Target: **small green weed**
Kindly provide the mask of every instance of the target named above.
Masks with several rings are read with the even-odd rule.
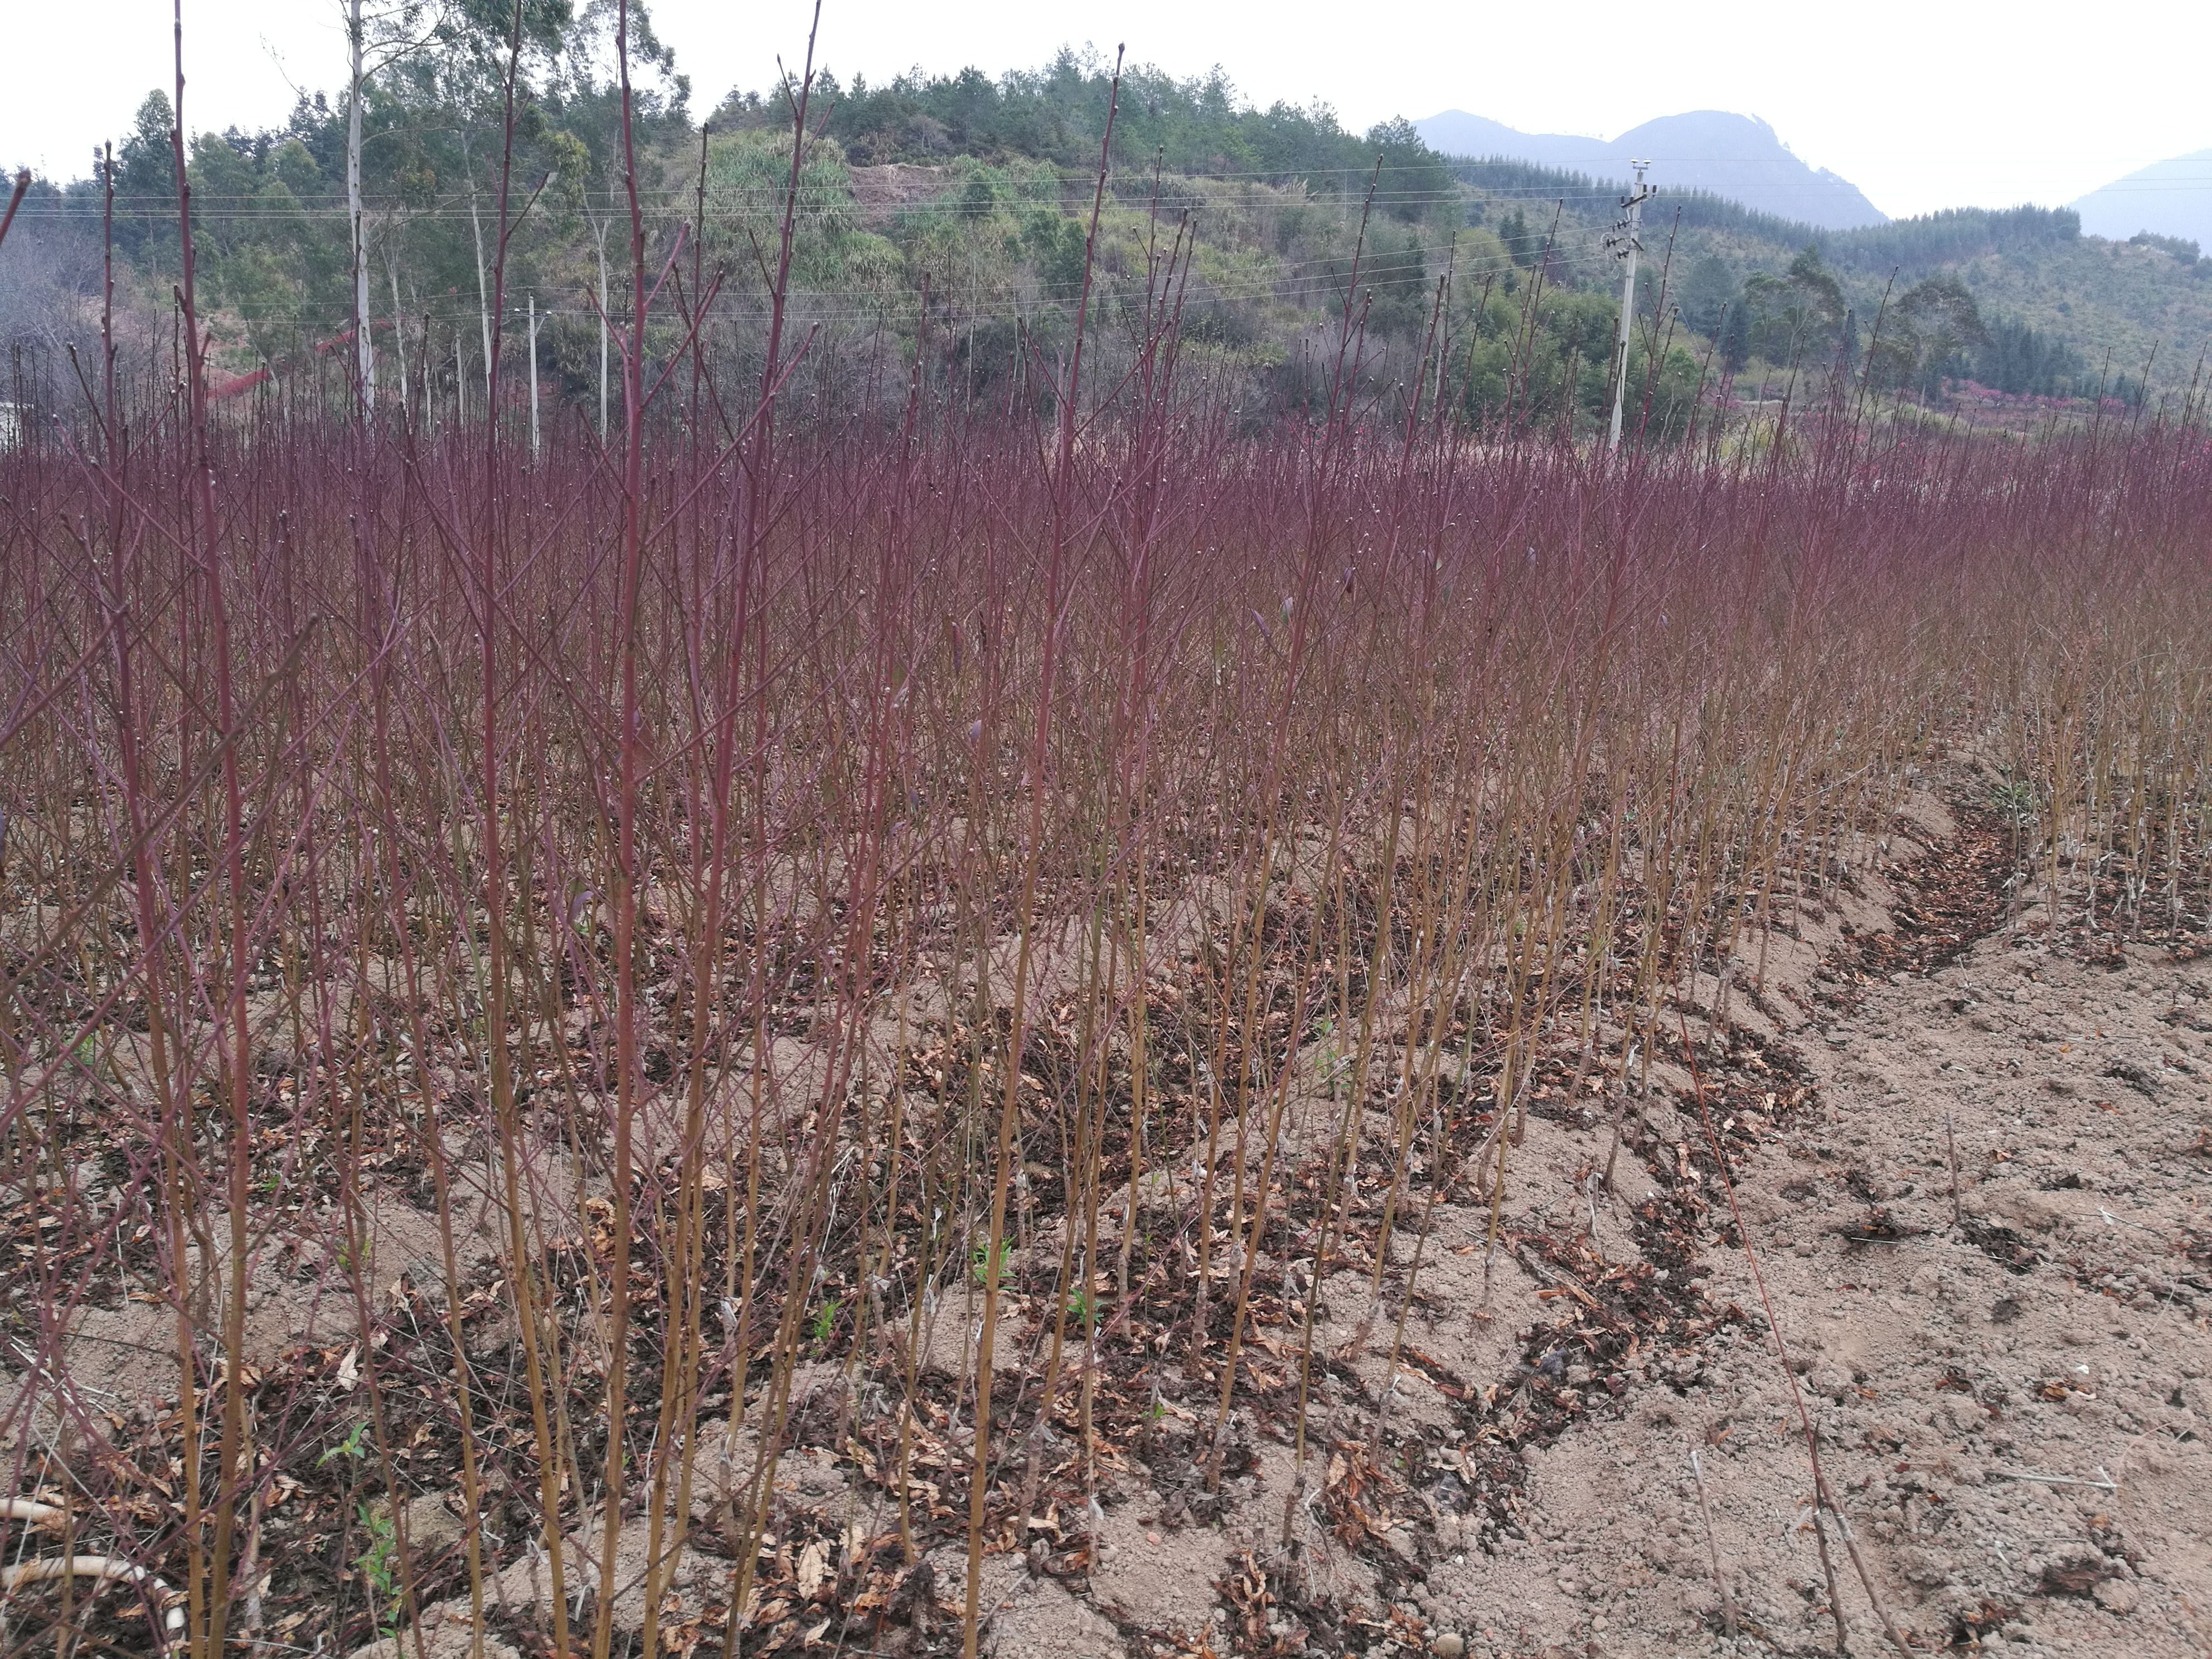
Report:
[[[991,1273],[988,1244],[977,1244],[971,1253],[971,1267],[975,1279],[978,1284],[988,1283]],[[1001,1278],[1005,1273],[1012,1248],[1011,1241],[1001,1241],[997,1267]]]
[[[395,1523],[391,1515],[364,1503],[358,1507],[357,1516],[369,1541],[355,1564],[373,1598],[380,1635],[390,1635],[397,1630],[402,1598],[399,1583],[399,1559]]]
[[[318,1460],[318,1468],[325,1465],[335,1457],[343,1456],[356,1462],[363,1460],[368,1455],[363,1438],[368,1429],[367,1423],[356,1423],[344,1440],[324,1451]]]

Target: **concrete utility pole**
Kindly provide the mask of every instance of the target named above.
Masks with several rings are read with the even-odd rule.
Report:
[[[1642,206],[1656,191],[1644,184],[1644,173],[1652,163],[1641,160],[1630,162],[1636,174],[1633,191],[1621,198],[1623,216],[1606,240],[1616,257],[1626,260],[1614,377],[1615,389],[1610,426],[1609,449],[1618,449],[1620,441],[1626,383],[1630,347]]]

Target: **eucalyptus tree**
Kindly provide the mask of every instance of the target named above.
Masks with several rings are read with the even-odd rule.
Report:
[[[356,399],[358,412],[365,417],[375,406],[375,367],[370,319],[362,172],[364,99],[370,76],[425,49],[439,37],[440,15],[428,0],[389,0],[374,7],[359,0],[343,0],[348,57],[348,82],[345,161],[352,330],[356,366]]]

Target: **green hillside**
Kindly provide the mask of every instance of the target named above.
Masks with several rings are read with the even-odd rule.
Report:
[[[1356,368],[1381,408],[1401,409],[1407,386],[1448,386],[1458,412],[1594,423],[1609,404],[1617,266],[1606,241],[1617,210],[1612,187],[1514,162],[1445,162],[1402,120],[1353,134],[1324,106],[1249,106],[1220,75],[1190,82],[1136,68],[1121,80],[1093,295],[1126,351],[1148,307],[1179,306],[1188,350],[1246,419],[1298,409],[1317,397],[1349,317],[1360,334]],[[1663,430],[1676,427],[1701,381],[1753,394],[1838,367],[1900,394],[1945,404],[1967,380],[2027,398],[2185,386],[2212,332],[2212,264],[2182,245],[2085,239],[2069,212],[1973,210],[1824,234],[1706,196],[1662,197],[1645,222],[1644,313],[1630,370]],[[793,248],[797,321],[818,331],[816,396],[852,398],[896,377],[832,374],[929,338],[948,386],[973,398],[1026,397],[1030,367],[1063,335],[1082,283],[1084,236],[1111,86],[1108,65],[1066,52],[1033,73],[906,76],[880,86],[817,77]],[[465,398],[489,337],[483,239],[496,236],[505,41],[457,19],[441,39],[369,80],[363,100],[363,222],[380,400],[400,389],[418,410]],[[281,130],[201,133],[191,146],[198,245],[225,366],[298,382],[311,364],[328,394],[343,396],[351,300],[344,98],[305,98]],[[592,411],[603,396],[600,306],[619,310],[627,213],[603,16],[550,3],[532,12],[512,142],[507,338],[536,311],[538,368],[550,395]],[[656,249],[697,231],[672,271],[678,283],[717,282],[718,361],[738,374],[755,341],[789,171],[791,113],[782,94],[731,94],[702,125],[671,55],[651,51],[641,111],[641,196]],[[94,316],[106,180],[40,181],[0,264],[0,334],[50,378]],[[146,339],[157,334],[177,256],[164,96],[152,94],[116,152],[113,221],[127,306]]]
[[[1784,267],[1808,243],[1818,247],[1861,319],[1876,317],[1885,299],[1930,277],[1954,277],[1971,294],[1992,337],[1991,348],[1967,354],[1974,377],[1995,386],[2006,380],[2006,368],[2021,369],[2021,337],[2032,337],[2038,362],[2058,368],[2002,389],[2018,392],[2084,391],[2106,381],[2170,391],[2188,385],[2212,332],[2212,259],[2198,258],[2193,247],[2140,238],[2124,244],[2082,235],[2071,210],[2019,209],[2001,212],[1962,210],[1825,237],[1759,221],[1685,228],[1684,250],[1715,255],[1741,276]],[[2014,348],[2007,364],[1997,362],[2007,342]]]

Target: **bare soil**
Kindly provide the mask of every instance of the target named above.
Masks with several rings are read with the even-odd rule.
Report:
[[[1609,1409],[1521,1457],[1528,1470],[1517,1535],[1440,1555],[1411,1600],[1433,1626],[1463,1635],[1468,1653],[1677,1653],[1823,1650],[1835,1633],[1815,1534],[1804,1431],[1763,1314],[1771,1306],[1836,1494],[1888,1617],[1915,1648],[1958,1646],[2025,1654],[2200,1654],[2212,1648],[2211,1247],[2211,988],[2203,968],[2160,949],[2120,946],[2094,965],[2050,947],[2033,910],[1972,939],[1944,967],[1831,983],[1809,1010],[1778,996],[1774,1024],[1811,1073],[1814,1095],[1731,1164],[1757,1267],[1724,1236],[1707,1236],[1692,1268],[1702,1302],[1727,1316],[1712,1336],[1649,1365]],[[1853,1652],[1888,1646],[1839,1538],[1830,1541]],[[1600,1206],[1593,1254],[1616,1263],[1637,1255],[1616,1207]],[[1740,1634],[1726,1638],[1712,1565],[1717,1559]],[[1900,910],[1921,896],[1885,895]]]
[[[1301,1310],[1312,1259],[1262,1256],[1218,1491],[1204,1476],[1218,1372],[1188,1374],[1188,1306],[1145,1280],[1095,1376],[1101,1451],[1088,1477],[1064,1433],[1046,1436],[1027,1529],[994,1514],[982,1583],[988,1650],[1001,1656],[1802,1654],[1891,1646],[2063,1656],[2212,1652],[2212,970],[2189,940],[2056,929],[2021,884],[2007,827],[1926,795],[1838,885],[1797,906],[1670,1013],[1678,1030],[1622,1079],[1547,1056],[1495,1212],[1468,1152],[1483,1121],[1468,1088],[1467,1139],[1413,1185],[1377,1270],[1377,1189],[1368,1188],[1320,1287],[1304,1462],[1296,1452]],[[964,1601],[965,1433],[975,1308],[957,1292],[931,1311],[915,1358],[927,1402],[911,1471],[918,1561],[898,1549],[891,1406],[829,1357],[800,1366],[750,1652],[928,1655],[957,1650]],[[386,1398],[400,1461],[421,1489],[399,1517],[422,1563],[424,1652],[455,1659],[470,1649],[452,1452],[435,1417],[442,1249],[435,1222],[396,1180],[363,1218],[379,1301],[365,1313],[307,1247],[256,1256],[249,1362],[292,1379],[322,1424],[359,1414],[356,1368],[365,1340],[422,1368],[424,1394]],[[88,1299],[70,1323],[64,1386],[9,1419],[16,1450],[52,1452],[73,1411],[150,1458],[176,1386],[172,1309],[141,1292]],[[349,1578],[354,1469],[301,1453],[292,1522],[307,1550],[282,1555],[266,1614],[276,1640],[313,1630]],[[719,1651],[731,1550],[728,1499],[758,1447],[705,1447],[687,1546],[660,1627],[669,1646]],[[1035,1412],[1059,1244],[1048,1193],[1024,1224],[996,1366],[996,1397]],[[547,1587],[517,1503],[487,1518],[489,1653],[544,1659]],[[515,1329],[495,1278],[488,1167],[464,1170],[454,1224],[478,1369],[512,1371]],[[1341,1103],[1322,1087],[1295,1098],[1283,1132],[1294,1257]],[[1155,1245],[1188,1211],[1201,1170],[1188,1151],[1146,1178],[1136,1226]],[[573,1229],[605,1203],[552,1156],[538,1182],[538,1224]],[[1835,1504],[1824,1565],[1807,1425]],[[1361,1144],[1387,1161],[1392,1117],[1376,1090]],[[618,1558],[642,1580],[647,1524],[622,1527]],[[1212,1296],[1221,1329],[1238,1263],[1216,1261]],[[604,1521],[586,1516],[568,1546],[589,1566]],[[645,1612],[635,1582],[614,1622],[634,1632]]]
[[[2051,933],[2040,905],[2010,906],[2006,831],[1986,819],[1961,825],[1927,799],[1851,885],[1769,942],[1763,993],[1747,962],[1728,994],[1729,1037],[1708,1038],[1712,981],[1683,1019],[1698,1033],[1698,1079],[1675,1055],[1635,1101],[1611,1193],[1598,1182],[1612,1137],[1606,1099],[1545,1102],[1513,1159],[1495,1254],[1488,1211],[1459,1187],[1435,1209],[1394,1382],[1388,1325],[1362,1333],[1367,1275],[1346,1271],[1325,1285],[1328,1445],[1302,1492],[1288,1450],[1267,1437],[1218,1520],[1197,1525],[1156,1492],[1113,1510],[1100,1559],[1079,1587],[1004,1567],[989,1579],[997,1653],[1423,1651],[1490,1656],[1821,1652],[1837,1641],[1836,1592],[1849,1651],[1952,1649],[2054,1656],[2212,1652],[2212,975],[2189,949]],[[1804,1426],[1810,1420],[1843,1521],[1822,1563]],[[1698,1085],[1728,1155],[1735,1208],[1718,1188]],[[1296,1547],[1283,1547],[1285,1501],[1297,1507]]]

